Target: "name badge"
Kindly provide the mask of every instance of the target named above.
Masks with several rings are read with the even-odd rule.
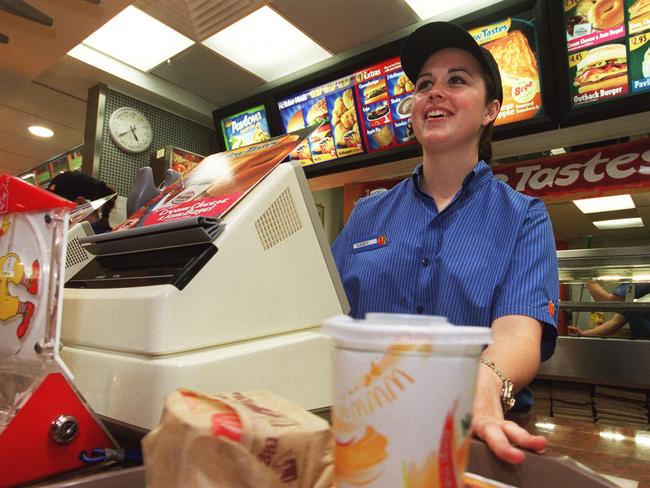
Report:
[[[352,244],[352,252],[355,253],[372,250],[388,245],[388,241],[385,235],[380,235]]]

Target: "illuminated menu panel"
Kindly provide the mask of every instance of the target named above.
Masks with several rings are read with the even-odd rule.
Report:
[[[490,51],[498,65],[502,80],[503,98],[503,103],[495,125],[503,125],[533,118],[543,112],[541,81],[539,72],[538,51],[538,44],[533,13],[529,12],[513,17],[504,19],[489,25],[482,26],[469,30],[476,41]]]
[[[393,58],[355,73],[356,84],[355,88],[361,116],[362,134],[368,151],[372,152],[413,143],[415,140],[410,121],[412,98],[414,86],[402,70],[399,58]]]
[[[619,98],[650,90],[650,5],[647,0],[628,0],[620,1],[564,0],[564,27],[567,43],[567,60],[569,73],[571,105],[578,106]]]
[[[268,140],[270,136],[266,112],[264,105],[260,105],[225,118],[221,120],[221,128],[227,151],[229,150]]]
[[[299,161],[303,166],[327,161],[346,156],[363,152],[355,100],[354,87],[354,80],[353,76],[348,76],[283,99],[278,102],[283,130],[289,132],[317,124],[321,124],[311,135],[306,142],[299,145],[290,155],[290,159]]]

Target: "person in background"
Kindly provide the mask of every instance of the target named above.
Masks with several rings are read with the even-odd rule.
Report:
[[[628,322],[633,338],[650,339],[650,313],[639,311],[630,311],[622,313],[615,313],[613,317],[607,321],[591,329],[584,330],[574,326],[569,326],[568,330],[573,333],[585,337],[602,337],[611,335],[616,333]],[[613,292],[609,292],[596,281],[591,281],[586,284],[586,288],[589,290],[594,301],[624,301],[629,284],[622,284],[616,287]],[[635,286],[634,298],[644,300],[650,299],[650,283],[637,283]]]
[[[415,85],[411,117],[414,133],[422,147],[423,159],[411,176],[387,191],[360,199],[332,249],[351,307],[351,316],[362,319],[367,312],[443,315],[453,324],[491,327],[493,342],[483,352],[479,368],[472,424],[474,434],[485,441],[497,456],[511,463],[523,462],[525,455],[520,448],[542,452],[548,443],[545,437],[531,435],[512,421],[504,420],[504,412],[512,408],[511,392],[524,389],[535,377],[541,361],[550,358],[555,346],[559,288],[557,258],[552,227],[543,202],[522,194],[495,178],[490,168],[492,128],[503,99],[500,75],[493,56],[477,44],[469,33],[452,23],[436,22],[421,26],[404,41],[401,52],[402,68]],[[524,410],[532,405],[532,396],[518,395],[519,408]]]
[[[59,174],[52,179],[48,186],[48,190],[79,205],[81,205],[117,193],[114,189],[110,188],[106,183],[93,177],[77,171],[67,171]],[[110,214],[115,204],[115,200],[112,199],[85,219],[91,224],[93,231],[98,234],[112,231],[109,221]]]

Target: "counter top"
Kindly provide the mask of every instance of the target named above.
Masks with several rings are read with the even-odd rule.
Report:
[[[514,420],[534,434],[542,435],[548,438],[549,446],[545,455],[568,456],[599,473],[639,481],[639,488],[650,488],[650,430],[636,430],[630,427],[618,427],[563,418],[536,416],[527,416]]]

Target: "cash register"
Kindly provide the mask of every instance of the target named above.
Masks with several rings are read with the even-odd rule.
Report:
[[[317,210],[301,166],[293,161],[279,164],[222,217],[195,217],[79,239],[85,249],[95,257],[65,283],[62,316],[62,358],[75,376],[74,383],[97,413],[125,423],[149,429],[158,424],[164,397],[181,386],[208,393],[263,389],[272,391],[310,410],[330,406],[329,346],[318,330],[322,319],[348,311],[348,305]]]

